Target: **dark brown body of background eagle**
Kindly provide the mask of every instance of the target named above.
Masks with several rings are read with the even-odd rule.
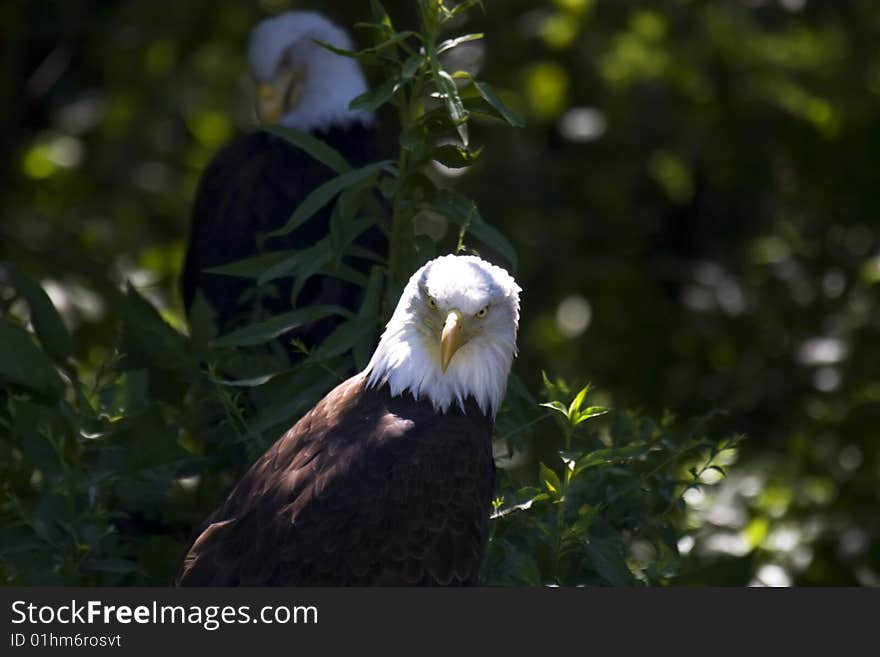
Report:
[[[367,389],[362,373],[339,385],[272,446],[248,471],[224,503],[207,519],[187,553],[174,584],[183,586],[348,585],[475,585],[487,538],[487,529],[494,483],[494,466],[491,447],[492,422],[469,397],[463,411],[456,407],[439,414],[428,400],[416,400],[408,393],[392,398],[387,385]]]
[[[253,320],[255,283],[248,279],[206,272],[208,268],[230,263],[271,251],[307,249],[328,236],[333,203],[326,206],[293,232],[267,240],[261,252],[258,243],[259,236],[284,226],[297,206],[316,188],[337,175],[333,170],[283,139],[264,131],[257,131],[235,139],[216,154],[201,178],[192,214],[192,220],[180,291],[189,316],[197,293],[201,292],[216,314],[216,323],[221,333]],[[265,296],[261,302],[263,314],[274,315],[311,305],[337,305],[356,312],[362,302],[363,288],[331,276],[314,275],[305,283],[294,304],[291,299],[292,283],[289,278],[275,281],[276,293]],[[354,168],[379,159],[382,153],[376,129],[356,121],[311,133],[317,138],[339,151]],[[309,324],[288,334],[286,340],[296,337],[312,347],[321,342],[342,320],[338,317],[329,317]],[[380,258],[387,253],[387,242],[381,230],[374,226],[363,233],[355,242]],[[367,274],[372,264],[368,259],[347,257],[344,262],[363,274]]]

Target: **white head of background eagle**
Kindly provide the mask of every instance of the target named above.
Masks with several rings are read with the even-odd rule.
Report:
[[[415,398],[428,398],[437,410],[446,411],[455,401],[464,411],[464,401],[472,396],[484,414],[495,416],[505,393],[509,373],[516,350],[520,288],[508,272],[477,257],[448,255],[430,261],[412,275],[365,371],[370,387],[388,383],[393,396],[409,391]]]
[[[265,122],[276,123],[306,131],[326,129],[332,125],[343,125],[358,121],[369,124],[372,120],[372,114],[349,109],[349,102],[368,89],[357,60],[333,53],[314,41],[321,41],[339,49],[352,50],[352,41],[345,31],[317,12],[305,11],[290,11],[260,22],[251,33],[248,58],[252,77],[256,84],[258,118]]]

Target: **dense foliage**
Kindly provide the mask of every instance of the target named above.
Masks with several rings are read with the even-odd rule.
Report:
[[[338,338],[293,371],[268,360],[258,344],[280,325],[263,325],[216,341],[206,315],[187,334],[174,288],[195,184],[212,153],[237,130],[253,128],[243,57],[248,29],[263,15],[301,4],[267,0],[254,7],[231,1],[168,6],[165,2],[6,3],[0,10],[4,29],[0,151],[5,166],[0,246],[4,266],[0,292],[0,572],[9,583],[167,583],[190,531],[260,451],[350,368],[363,362],[401,282],[426,257],[463,246],[513,268],[525,291],[519,358],[498,426],[497,459],[505,467],[485,579],[497,583],[880,583],[877,419],[877,247],[880,62],[876,55],[880,10],[873,2],[636,0],[507,0],[452,17],[438,10],[433,28],[410,0],[384,2],[400,32],[362,2],[321,9],[348,27],[364,19],[378,25],[356,30],[374,92],[359,102],[378,107],[397,159],[356,174],[337,189],[340,225],[390,203],[393,256],[366,281],[369,301]],[[437,57],[417,49],[424,39],[436,48],[455,35],[480,32],[486,40],[465,38]],[[713,491],[691,483],[716,481],[734,458],[737,466]],[[242,273],[267,281],[265,263],[247,263]],[[288,137],[323,161],[318,147],[291,133]],[[540,376],[543,370],[579,383],[572,388]],[[718,438],[739,432],[751,437],[741,445]],[[587,401],[577,393],[588,379],[596,384]],[[602,406],[619,409],[577,422]]]

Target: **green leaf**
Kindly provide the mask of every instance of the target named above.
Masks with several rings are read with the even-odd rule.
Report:
[[[419,37],[418,33],[411,31],[402,31],[396,33],[386,40],[382,42],[356,53],[356,56],[363,56],[377,53],[391,46],[406,40],[411,37]]]
[[[370,271],[368,282],[366,286],[364,299],[356,316],[366,323],[377,325],[380,314],[383,284],[383,277],[382,268],[378,266],[373,266]],[[366,334],[354,345],[353,352],[357,368],[363,369],[369,361],[374,347],[372,335]]]
[[[218,347],[252,346],[265,343],[289,331],[322,318],[335,315],[350,317],[352,313],[348,310],[339,306],[325,305],[318,305],[297,309],[274,317],[265,321],[243,327],[213,340],[211,345]]]
[[[123,321],[120,349],[124,355],[124,371],[146,367],[160,369],[168,372],[190,372],[196,365],[188,340],[165,321],[155,307],[148,301],[129,282],[124,299],[120,305]]]
[[[435,76],[435,80],[438,91],[447,109],[449,115],[455,126],[463,145],[467,146],[469,142],[468,137],[467,122],[468,114],[462,102],[456,83],[449,73],[441,69]]]
[[[329,237],[308,248],[297,251],[285,251],[285,257],[276,262],[262,271],[257,278],[258,284],[262,285],[279,278],[300,275],[303,269],[307,267],[312,267],[312,273],[332,261],[333,255]]]
[[[450,19],[460,14],[468,11],[477,5],[485,14],[485,9],[482,0],[466,0],[448,10],[448,16]]]
[[[596,450],[587,454],[577,461],[574,471],[575,476],[586,469],[600,465],[630,461],[639,457],[646,453],[649,448],[644,442],[637,442],[623,447]]]
[[[586,543],[585,550],[597,573],[611,586],[631,586],[636,582],[627,565],[622,549],[610,540],[594,540]]]
[[[583,457],[583,453],[563,450],[559,450],[557,453],[568,470],[573,472],[579,459]]]
[[[420,53],[414,53],[405,60],[401,68],[401,80],[408,80],[415,76],[422,64],[425,57]]]
[[[474,85],[480,94],[498,113],[508,124],[514,127],[524,127],[526,121],[507,106],[489,84],[472,79]]]
[[[313,353],[316,358],[323,359],[330,359],[340,355],[353,348],[361,339],[370,334],[374,327],[374,323],[357,317],[339,325],[321,344]]]
[[[548,408],[556,411],[563,415],[564,417],[568,418],[568,411],[564,404],[558,401],[552,401],[539,404],[540,406]]]
[[[390,78],[377,87],[362,94],[353,99],[349,104],[349,108],[353,110],[360,110],[366,112],[373,112],[390,100],[401,87],[401,81],[394,78]]]
[[[390,17],[382,4],[379,0],[370,0],[371,13],[373,20],[392,31],[393,27]]]
[[[484,220],[480,215],[476,215],[472,220],[467,230],[485,244],[491,247],[496,251],[510,263],[512,269],[516,270],[518,259],[514,248],[507,238],[496,228]]]
[[[389,38],[371,47],[358,51],[352,51],[338,48],[318,39],[312,39],[318,44],[324,48],[334,53],[345,57],[354,58],[361,58],[376,54],[384,50],[413,36],[418,37],[417,33],[410,31],[402,31],[395,34]]]
[[[414,151],[421,146],[425,138],[423,131],[421,130],[419,126],[413,126],[401,132],[399,136],[399,144],[402,149],[409,151]]]
[[[610,412],[609,408],[597,406],[591,406],[576,414],[573,421],[576,426],[587,420],[596,417],[604,415]]]
[[[581,389],[572,401],[567,410],[568,417],[572,420],[574,419],[581,406],[584,402],[591,386],[588,385]]]
[[[39,283],[23,273],[16,267],[10,264],[0,266],[0,271],[5,270],[11,284],[17,292],[28,304],[30,311],[30,317],[35,333],[50,356],[59,361],[63,361],[71,355],[72,349],[72,341],[60,315],[47,294]]]
[[[353,59],[358,58],[358,52],[351,50],[339,48],[319,39],[313,38],[312,41],[321,47],[337,55]]]
[[[218,384],[231,387],[255,388],[261,386],[267,383],[273,379],[285,373],[283,372],[275,372],[267,374],[243,379],[232,379],[216,378],[212,377],[211,381]]]
[[[377,266],[373,266],[370,271],[368,282],[365,289],[365,296],[357,315],[360,318],[364,319],[379,316],[380,306],[382,294],[383,280],[382,268]]]
[[[539,479],[548,491],[556,498],[560,497],[562,492],[562,485],[557,473],[543,463],[539,463]]]
[[[309,257],[302,260],[296,274],[296,278],[290,294],[290,301],[295,306],[300,293],[310,277],[324,270],[333,262],[335,254],[332,248],[332,237],[327,237],[318,246],[326,246],[315,258]]]
[[[314,159],[326,165],[338,173],[349,171],[351,167],[341,154],[323,141],[304,131],[288,127],[275,125],[261,127],[264,131],[274,135],[301,149]]]
[[[437,54],[440,54],[454,48],[463,43],[484,39],[484,33],[472,33],[449,39],[440,44],[437,49]]]
[[[352,283],[360,287],[365,287],[368,283],[368,277],[356,269],[342,262],[336,261],[320,269],[318,273],[322,275]]]
[[[311,192],[295,210],[286,224],[281,228],[266,234],[264,238],[269,238],[288,234],[300,226],[328,203],[343,190],[375,175],[381,170],[389,170],[392,163],[390,160],[383,160],[341,174],[323,184]]]
[[[205,269],[206,273],[218,274],[252,279],[257,280],[269,269],[283,261],[302,251],[296,250],[283,250],[270,252],[222,265]]]
[[[433,159],[450,168],[462,168],[470,166],[478,159],[482,151],[482,147],[472,151],[453,144],[444,144],[435,148],[431,155]]]
[[[23,387],[36,392],[50,395],[55,397],[61,394],[63,387],[61,379],[52,362],[37,346],[27,331],[0,318],[0,381]]]
[[[384,264],[385,260],[380,256],[378,255],[372,250],[362,246],[355,244],[347,247],[345,251],[345,255],[363,259],[379,264]]]
[[[484,220],[479,213],[473,201],[455,192],[448,190],[441,190],[429,205],[430,208],[445,216],[451,221],[462,227],[464,232],[469,232],[496,251],[510,263],[512,269],[515,270],[518,262],[515,250],[511,244],[503,234]]]

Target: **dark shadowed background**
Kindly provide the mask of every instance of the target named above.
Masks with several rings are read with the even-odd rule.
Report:
[[[529,123],[521,130],[476,126],[472,139],[485,147],[480,161],[449,182],[477,201],[484,216],[508,234],[520,256],[517,278],[524,289],[518,372],[531,385],[539,385],[541,369],[578,383],[593,382],[597,403],[689,417],[721,409],[720,429],[748,435],[726,480],[710,492],[688,491],[691,532],[678,542],[688,565],[680,582],[706,584],[880,585],[880,90],[880,4],[869,0],[661,0],[488,0],[486,14],[472,13],[462,31],[486,33],[486,39],[457,49],[458,67],[479,71]],[[0,155],[3,171],[0,205],[0,255],[41,281],[74,331],[74,350],[84,367],[100,368],[117,332],[107,298],[126,279],[158,306],[171,325],[184,327],[177,282],[197,179],[214,151],[234,135],[255,125],[244,58],[248,31],[259,18],[289,8],[319,8],[346,27],[369,17],[366,2],[328,3],[139,0],[96,2],[72,0],[64,3],[6,2],[0,9]],[[400,25],[417,22],[414,2],[390,0],[384,3]],[[386,115],[387,139],[395,140],[394,115]]]

